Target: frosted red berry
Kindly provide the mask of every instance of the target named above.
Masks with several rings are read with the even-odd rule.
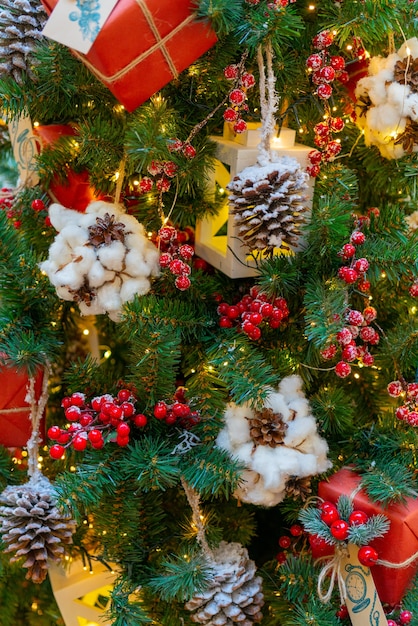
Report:
[[[336,364],[335,368],[335,372],[337,376],[341,378],[345,378],[350,375],[351,371],[351,368],[349,364],[344,361],[340,361]]]
[[[364,243],[366,239],[366,238],[363,232],[359,231],[354,231],[351,235],[350,239],[353,244],[356,245],[360,245]]]

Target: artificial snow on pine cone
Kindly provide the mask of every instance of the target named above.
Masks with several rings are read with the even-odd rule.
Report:
[[[2,0],[0,11],[0,77],[12,77],[18,84],[22,84],[22,76],[24,72],[34,81],[33,67],[35,62],[33,52],[42,36],[42,30],[47,19],[47,15],[39,0]]]
[[[231,403],[227,406],[224,416],[224,427],[218,434],[217,445],[230,453],[231,457],[244,463],[246,468],[243,473],[241,484],[233,495],[239,500],[251,504],[269,507],[276,505],[288,496],[300,495],[310,489],[306,482],[308,478],[326,471],[333,465],[327,458],[328,448],[327,442],[319,436],[315,419],[311,413],[310,405],[303,392],[301,378],[295,375],[283,378],[277,390],[271,389],[261,410],[255,410],[247,404],[238,405]]]
[[[230,192],[229,201],[230,210],[238,227],[238,236],[250,250],[263,250],[267,254],[271,254],[275,248],[296,249],[300,243],[301,231],[300,227],[306,222],[307,200],[306,195],[308,175],[301,168],[295,158],[283,156],[274,161],[247,167],[234,177],[227,187]]]
[[[399,159],[406,155],[418,151],[418,39],[414,37],[406,41],[398,51],[385,57],[371,57],[367,76],[359,80],[355,91],[356,99],[356,124],[363,130],[366,145],[376,145],[382,156],[389,159]]]
[[[123,212],[120,206],[99,201],[90,204],[83,214],[56,204],[51,205],[49,209],[50,221],[58,233],[50,247],[48,259],[40,264],[40,268],[47,274],[59,297],[65,300],[77,302],[82,315],[94,315],[107,313],[113,321],[119,321],[124,303],[132,301],[135,295],[145,295],[150,289],[150,277],[159,275],[158,249],[147,239],[143,226],[134,217]]]
[[[262,617],[261,609],[264,603],[264,596],[262,590],[262,579],[257,575],[255,563],[250,559],[247,551],[240,543],[233,543],[221,542],[213,552],[211,585],[204,591],[196,594],[184,607],[192,613],[191,620],[196,623],[211,626],[232,626],[236,624],[240,626],[251,626],[261,621]]]
[[[72,519],[64,515],[57,506],[57,497],[51,484],[46,477],[42,476],[36,478],[21,486],[8,486],[0,495],[0,536],[6,547],[4,551],[13,554],[9,562],[24,561],[22,566],[27,569],[26,578],[36,583],[44,582],[48,572],[48,561],[60,563],[65,555],[66,546],[72,543],[72,536],[75,531],[76,524]]]

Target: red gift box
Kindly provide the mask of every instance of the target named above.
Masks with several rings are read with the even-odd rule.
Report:
[[[128,111],[132,111],[143,103],[213,46],[218,39],[207,23],[195,19],[192,10],[192,1],[185,0],[119,0],[94,42],[93,46],[86,55],[74,52],[85,64],[110,90]],[[59,0],[41,0],[48,13],[52,11]]]
[[[25,447],[32,433],[32,426],[30,418],[30,406],[26,400],[28,389],[29,378],[25,372],[10,366],[1,365],[0,371],[0,444],[6,447]],[[40,398],[42,392],[43,376],[43,372],[41,369],[36,375],[35,380],[34,389],[36,401]],[[42,442],[45,437],[45,420],[43,416],[41,422],[39,432]]]
[[[377,551],[380,559],[396,564],[403,562],[418,552],[418,500],[411,498],[406,498],[405,504],[393,504],[384,509],[378,504],[371,501],[363,490],[354,495],[353,503],[356,510],[361,510],[369,515],[384,514],[390,521],[390,529],[383,537],[375,539],[371,544]],[[410,566],[399,569],[375,565],[371,570],[378,594],[382,602],[394,605],[400,602],[417,572],[418,566],[418,557]],[[340,470],[327,481],[320,482],[318,490],[318,494],[323,500],[335,503],[341,495],[350,496],[357,488],[361,480],[360,476],[349,469],[345,468]]]
[[[63,205],[67,208],[83,212],[90,203],[105,198],[89,183],[89,175],[87,171],[75,172],[68,167],[64,182],[57,176],[54,177],[49,185],[48,192],[53,201]],[[52,124],[50,125],[39,125],[34,127],[34,134],[39,137],[41,150],[47,146],[53,146],[56,141],[62,136],[77,136],[76,129],[68,125]]]

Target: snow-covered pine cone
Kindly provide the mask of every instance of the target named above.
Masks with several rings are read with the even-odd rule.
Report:
[[[47,15],[39,0],[2,0],[0,7],[0,77],[12,77],[18,84],[22,84],[22,76],[25,71],[33,81],[34,75],[32,70],[34,63],[33,52],[42,36],[42,30],[47,19]]]
[[[196,594],[185,606],[192,614],[191,618],[193,622],[210,626],[233,626],[237,624],[241,626],[251,626],[261,621],[262,617],[261,609],[264,603],[261,577],[256,575],[256,565],[249,557],[246,549],[240,543],[233,543],[221,542],[219,546],[214,552],[212,585],[203,592]]]
[[[231,193],[229,199],[230,210],[238,227],[238,237],[247,245],[250,250],[263,250],[268,255],[272,254],[275,248],[287,249],[296,247],[299,243],[301,232],[300,227],[306,220],[307,203],[305,194],[307,187],[307,174],[301,168],[298,162],[293,157],[283,156],[278,160],[263,166],[257,164],[246,168],[240,173],[226,186]]]
[[[62,562],[65,552],[65,546],[72,543],[72,536],[75,530],[75,522],[60,511],[56,505],[57,500],[53,487],[46,477],[42,476],[35,481],[31,480],[24,485],[14,486],[8,486],[0,495],[0,535],[6,546],[5,552],[15,554],[9,559],[12,563],[24,559],[23,566],[27,571],[26,578],[31,580],[35,583],[42,583],[47,576],[49,560],[58,563]]]

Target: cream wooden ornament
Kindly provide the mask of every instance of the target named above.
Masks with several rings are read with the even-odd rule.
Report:
[[[66,626],[103,626],[110,625],[110,621],[105,619],[104,614],[108,606],[110,593],[117,574],[98,561],[94,561],[91,571],[85,567],[81,559],[72,561],[67,568],[51,564],[48,571],[52,589],[59,609]],[[106,596],[108,598],[105,606],[103,606],[103,600]]]
[[[230,181],[245,168],[256,163],[259,153],[258,146],[260,139],[260,125],[251,125],[246,133],[234,136],[230,129],[228,124],[225,124],[223,137],[210,137],[216,144],[216,154],[215,167],[211,175],[210,184],[210,193],[214,195],[221,194],[225,199],[217,215],[205,218],[197,222],[196,227],[195,248],[196,254],[231,278],[241,278],[257,275],[257,261],[262,259],[262,251],[249,252],[238,237],[238,228],[229,210],[227,186]],[[279,136],[271,141],[273,155],[293,157],[298,162],[304,171],[309,164],[308,155],[312,148],[295,143],[295,131],[290,129],[282,129]],[[314,184],[313,179],[309,179],[306,194],[307,217],[311,210]]]

